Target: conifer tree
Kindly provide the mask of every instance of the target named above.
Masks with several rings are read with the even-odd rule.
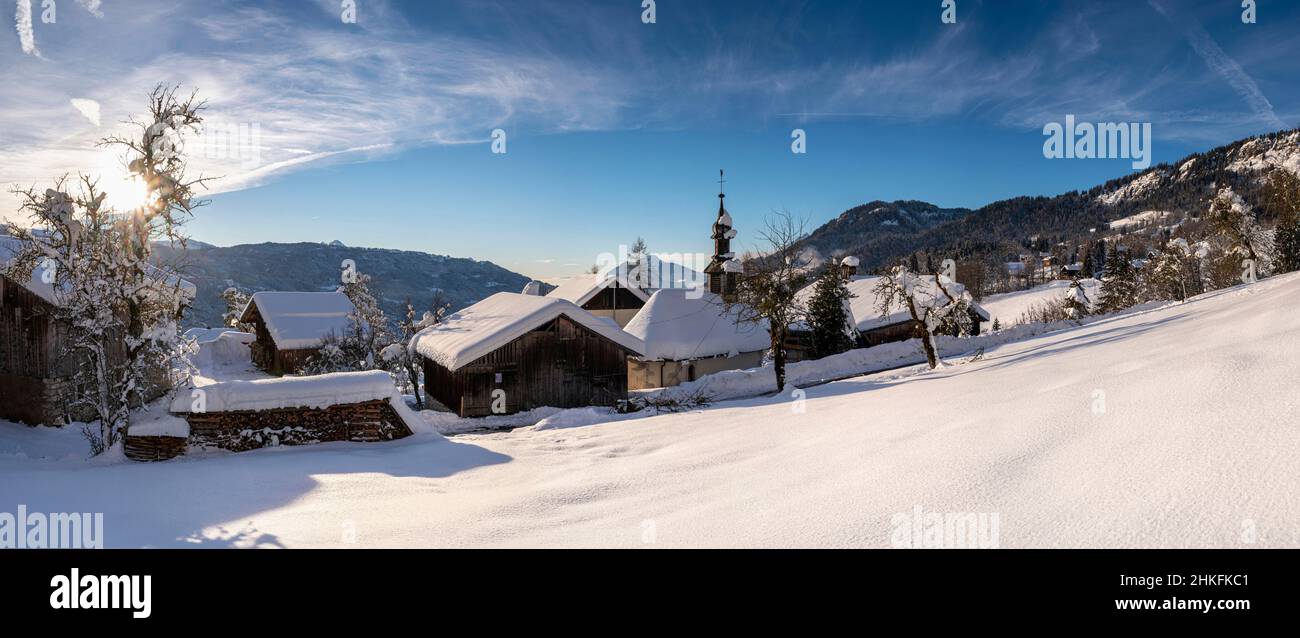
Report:
[[[1136,269],[1132,265],[1127,251],[1117,246],[1114,250],[1110,251],[1106,261],[1102,279],[1102,288],[1098,305],[1099,313],[1110,313],[1136,305],[1138,297],[1138,281]]]
[[[1088,297],[1082,285],[1080,278],[1077,275],[1072,281],[1064,299],[1064,305],[1067,313],[1071,319],[1079,319],[1090,314],[1091,305],[1091,301]]]
[[[1275,263],[1275,272],[1288,272],[1300,270],[1300,177],[1285,169],[1277,169],[1270,176],[1264,195],[1267,209],[1278,219],[1274,235]]]
[[[1274,269],[1279,272],[1292,272],[1300,269],[1300,210],[1280,218],[1275,235],[1275,246],[1277,253],[1277,262]]]
[[[840,269],[832,260],[827,265],[824,272],[814,285],[814,289],[807,308],[807,321],[811,329],[811,344],[810,353],[813,358],[820,358],[844,352],[853,348],[852,330],[847,309],[848,301],[854,296],[848,290]]]

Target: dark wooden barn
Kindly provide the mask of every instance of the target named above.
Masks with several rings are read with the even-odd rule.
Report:
[[[66,333],[54,317],[55,305],[28,287],[0,274],[0,418],[31,424],[58,424],[64,422],[70,411],[67,396],[76,367],[71,359],[59,356],[66,350],[63,342]]]
[[[567,408],[591,405],[612,405],[627,396],[627,356],[641,354],[644,345],[608,319],[599,318],[565,300],[509,293],[500,293],[450,316],[446,321],[423,331],[413,339],[412,346],[424,359],[425,395],[463,417],[513,413],[543,406]]]
[[[280,375],[296,373],[317,352],[326,338],[331,335],[341,337],[352,328],[350,316],[356,309],[344,294],[337,292],[257,292],[241,313],[240,321],[250,326],[257,339],[250,346],[253,363],[272,374]]]

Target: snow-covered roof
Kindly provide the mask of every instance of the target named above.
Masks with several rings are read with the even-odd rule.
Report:
[[[639,355],[644,351],[644,342],[618,328],[616,323],[599,319],[568,300],[548,296],[544,297],[502,292],[452,314],[439,323],[422,330],[411,339],[411,348],[420,355],[454,371],[492,352],[534,329],[563,315],[590,330]]]
[[[43,282],[41,275],[41,270],[39,266],[33,270],[27,281],[18,283],[50,304],[57,304],[56,293],[53,284]],[[26,241],[4,233],[0,238],[0,270],[8,266],[23,251]],[[173,273],[167,273],[165,281],[168,286],[179,286],[182,293],[188,300],[193,300],[197,292],[197,286]],[[152,274],[163,273],[161,269],[151,264],[146,264],[146,270]]]
[[[618,269],[617,277],[613,268],[605,273],[596,274],[586,273],[573,277],[561,283],[546,296],[550,298],[566,300],[578,306],[583,305],[602,290],[610,286],[617,280],[619,287],[625,288],[640,300],[645,301],[649,299],[648,293],[638,287],[631,284],[626,276],[626,270]]]
[[[691,255],[671,254],[662,256],[654,253],[650,253],[638,260],[631,257],[619,266],[620,275],[625,281],[643,283],[641,287],[649,293],[662,288],[691,288],[704,286],[707,281],[706,275],[685,265],[680,261],[690,261]],[[609,267],[602,270],[607,276],[614,267]]]
[[[891,307],[888,315],[882,316],[875,290],[881,278],[877,276],[852,277],[845,285],[853,297],[849,302],[851,318],[858,331],[868,331],[912,320],[909,312],[898,299]],[[940,279],[946,289],[953,295],[960,296],[965,290],[964,286],[940,274]],[[806,305],[811,298],[816,284],[814,282],[797,293],[800,302]],[[972,302],[970,307],[985,320],[989,319],[987,311],[978,304]],[[932,275],[924,275],[921,280],[933,283]]]
[[[324,338],[331,334],[342,336],[351,328],[350,316],[355,310],[354,304],[341,292],[280,292],[269,291],[255,293],[241,315],[247,322],[250,308],[255,306],[277,347],[286,350],[317,348]]]
[[[248,380],[224,380],[202,386],[204,409],[209,412],[281,409],[286,408],[326,408],[332,406],[388,399],[394,395],[395,390],[390,374],[380,370],[345,372],[299,377],[283,377]],[[171,402],[171,411],[177,413],[190,412],[193,400],[190,393],[180,392]]]
[[[859,266],[860,262],[859,258],[849,255],[851,256],[846,256],[841,260],[841,265],[855,268]]]
[[[43,282],[40,275],[40,268],[35,268],[27,281],[17,282],[25,288],[50,304],[56,304],[54,285]],[[22,250],[24,242],[14,237],[7,235],[0,235],[0,269],[9,266]]]
[[[626,331],[645,342],[645,359],[650,360],[682,360],[765,350],[771,345],[767,324],[736,324],[734,312],[725,313],[722,300],[715,294],[676,289],[658,290],[626,327]]]

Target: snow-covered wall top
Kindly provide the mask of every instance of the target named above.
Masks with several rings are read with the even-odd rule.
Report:
[[[704,293],[702,297],[694,298],[690,291],[679,289],[658,290],[626,327],[626,331],[645,342],[645,359],[650,360],[683,360],[766,350],[771,345],[767,323],[737,325],[735,312],[726,313],[722,300],[716,294]]]
[[[390,375],[383,371],[372,370],[360,372],[346,372],[312,376],[274,378],[251,380],[226,380],[202,386],[204,410],[210,412],[261,410],[288,408],[326,408],[332,406],[393,398],[395,391]],[[196,401],[191,393],[179,392],[172,403],[171,411],[175,413],[189,413]]]
[[[425,329],[413,337],[410,346],[415,352],[453,371],[507,344],[527,332],[563,315],[583,326],[637,354],[643,354],[644,342],[618,328],[616,324],[598,318],[568,301],[549,296],[543,297],[503,292],[491,296],[480,302],[453,314],[440,323]]]
[[[277,347],[285,350],[314,348],[319,346],[324,338],[331,334],[342,336],[351,328],[350,316],[356,308],[345,295],[339,292],[256,292],[249,303],[255,305]]]

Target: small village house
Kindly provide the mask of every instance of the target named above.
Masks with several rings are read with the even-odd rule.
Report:
[[[282,375],[295,373],[319,350],[326,338],[331,336],[342,337],[353,329],[352,315],[356,308],[342,292],[256,292],[240,315],[240,321],[250,326],[256,338],[251,347],[252,359],[257,366],[273,374]]]
[[[414,336],[409,346],[423,359],[424,385],[428,398],[463,417],[513,413],[543,406],[567,408],[594,405],[614,405],[627,396],[627,357],[643,353],[644,344],[607,318],[599,318],[565,299],[502,292],[459,311]]]

